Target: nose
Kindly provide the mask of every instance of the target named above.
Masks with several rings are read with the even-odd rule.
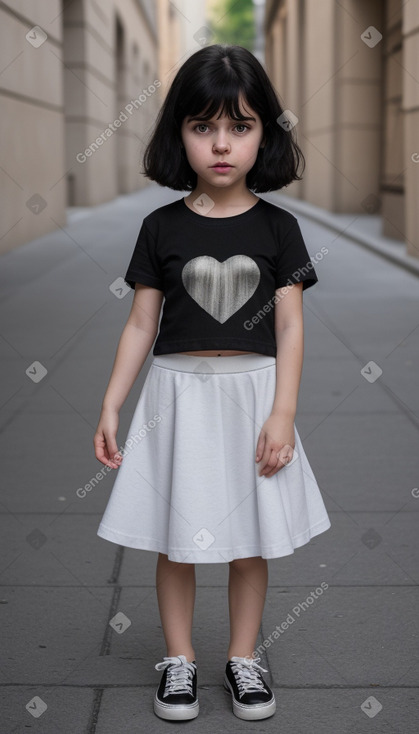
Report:
[[[216,139],[213,145],[213,149],[216,151],[224,151],[222,152],[229,150],[230,146],[230,144],[224,131],[219,131],[217,135]]]

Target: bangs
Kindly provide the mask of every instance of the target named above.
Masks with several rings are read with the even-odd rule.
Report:
[[[179,127],[185,117],[198,117],[203,120],[209,120],[217,115],[217,119],[224,114],[237,121],[248,119],[251,113],[241,111],[242,108],[251,107],[256,110],[248,101],[246,92],[242,83],[231,77],[235,74],[231,68],[225,67],[227,74],[216,73],[209,84],[207,72],[202,79],[196,79],[194,84],[190,85],[188,93],[183,95],[177,119]],[[240,97],[243,102],[240,106]]]

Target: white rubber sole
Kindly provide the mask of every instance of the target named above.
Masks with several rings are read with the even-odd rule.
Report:
[[[225,673],[224,682],[224,688],[231,696],[233,709],[233,713],[239,718],[245,720],[258,720],[270,717],[276,712],[276,703],[274,695],[273,693],[271,702],[249,705],[241,704],[236,701],[234,695],[230,682]]]
[[[198,716],[199,712],[199,704],[198,700],[192,705],[188,706],[169,704],[164,704],[157,699],[157,692],[154,699],[154,713],[161,718],[174,721],[189,720]]]

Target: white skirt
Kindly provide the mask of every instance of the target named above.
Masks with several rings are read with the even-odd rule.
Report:
[[[260,465],[255,460],[257,442],[263,423],[270,416],[275,394],[277,358],[253,353],[218,357],[204,357],[174,353],[154,357],[142,389],[130,426],[112,491],[98,531],[99,537],[124,546],[168,554],[169,560],[184,563],[219,563],[258,555],[268,559],[288,555],[331,526],[321,494],[295,426],[295,447],[292,461],[269,478],[257,475]]]

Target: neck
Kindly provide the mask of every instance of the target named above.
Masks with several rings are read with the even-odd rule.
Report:
[[[257,201],[258,197],[248,189],[244,181],[228,187],[223,188],[219,187],[215,187],[202,181],[198,178],[197,186],[191,193],[189,198],[194,199],[198,198],[202,194],[209,196],[214,203],[214,207],[218,210],[233,210],[245,206],[249,206]]]

